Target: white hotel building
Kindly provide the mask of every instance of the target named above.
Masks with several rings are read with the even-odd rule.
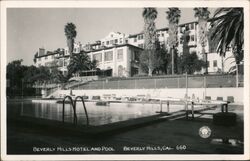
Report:
[[[102,70],[111,70],[112,76],[125,77],[129,77],[139,73],[138,72],[139,67],[138,65],[140,52],[142,52],[144,47],[144,36],[142,32],[137,34],[131,35],[124,34],[119,32],[111,32],[104,38],[99,40],[94,43],[89,43],[83,46],[80,42],[74,43],[74,49],[73,53],[78,54],[82,50],[86,52],[92,60],[94,59],[98,61],[98,68]],[[198,22],[189,22],[191,23],[180,24],[178,31],[179,44],[177,48],[180,55],[182,54],[196,52],[199,58],[202,59],[201,46],[198,41]],[[34,58],[35,66],[49,66],[54,63],[50,63],[56,60],[60,69],[63,73],[67,72],[67,66],[69,63],[69,56],[68,49],[66,48],[58,50],[58,52],[45,52],[46,49],[40,48],[38,52]],[[225,57],[221,57],[218,53],[214,52],[208,40],[205,50],[207,54],[208,62],[208,72],[212,74],[212,73],[216,73],[221,71],[224,66],[224,72],[228,72],[231,67],[235,65],[233,55],[229,50]],[[157,29],[157,36],[160,43],[168,47],[168,28]]]

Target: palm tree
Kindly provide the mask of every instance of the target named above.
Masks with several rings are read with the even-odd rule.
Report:
[[[205,49],[207,42],[207,33],[208,35],[207,28],[207,20],[208,22],[210,12],[209,11],[207,7],[203,7],[205,8],[194,8],[194,12],[195,12],[194,16],[197,17],[198,17],[198,22],[199,30],[198,35],[199,33],[199,42],[202,48],[202,53],[203,59],[207,64],[207,55],[205,51]],[[205,70],[205,74],[209,73],[208,72],[208,67],[206,66]]]
[[[76,26],[72,23],[68,23],[65,25],[64,32],[65,30],[65,35],[67,39],[67,43],[68,49],[70,56],[72,56],[72,54],[74,46],[74,40],[77,34],[76,30]]]
[[[82,51],[78,54],[76,54],[71,57],[70,62],[67,68],[68,68],[68,75],[72,76],[70,75],[77,73],[79,74],[81,71],[85,70],[89,70],[97,68],[96,67],[96,61],[91,61],[89,56],[84,52]]]
[[[220,54],[220,55],[225,56],[226,52],[227,49],[231,47],[235,59],[236,65],[236,76],[237,74],[236,81],[236,85],[238,88],[238,66],[243,59],[244,57],[244,52],[243,48],[244,44],[244,15],[243,8],[220,8],[215,11],[215,12],[212,23],[211,24],[212,28],[212,32],[211,37],[212,41],[218,39],[219,41],[218,45],[217,46],[217,52],[221,53]]]
[[[217,51],[221,55],[225,56],[226,50],[231,47],[235,58],[236,64],[239,64],[243,59],[243,55],[244,35],[244,17],[243,8],[220,8],[215,11],[215,12],[211,25],[212,29],[211,32],[211,41],[218,40]]]
[[[144,19],[144,32],[145,42],[144,40],[145,48],[145,52],[148,56],[148,60],[147,64],[148,68],[148,75],[151,76],[152,76],[154,65],[151,59],[152,59],[155,49],[156,49],[155,44],[157,39],[156,36],[156,31],[155,22],[154,22],[157,17],[158,12],[157,12],[156,8],[144,8],[143,11],[142,15]]]
[[[180,17],[181,11],[180,12],[179,8],[169,8],[169,11],[166,11],[168,22],[169,20],[169,40],[168,42],[171,49],[172,61],[172,74],[174,74],[174,62],[175,56],[174,58],[175,50],[175,49],[178,44],[178,35],[177,37],[178,29],[178,25]]]

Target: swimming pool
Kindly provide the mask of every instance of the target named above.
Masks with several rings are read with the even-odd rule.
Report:
[[[158,114],[157,111],[160,111],[160,103],[145,103],[147,104],[139,103],[111,103],[106,106],[97,106],[95,102],[85,102],[88,113],[89,119],[89,124],[93,126],[103,125],[117,122],[129,120],[139,118],[156,115]],[[54,102],[44,101],[38,101],[34,102],[28,101],[22,102],[9,102],[7,105],[9,109],[19,109],[14,111],[16,115],[18,115],[53,120],[62,121],[62,105]],[[78,120],[78,124],[86,125],[86,118],[83,107],[81,102],[77,102],[76,109],[77,116]],[[73,122],[73,110],[70,104],[65,104],[65,122]],[[185,109],[183,104],[178,105],[174,104],[170,104],[170,113]],[[162,107],[162,111],[165,112],[167,111],[167,105],[163,103]],[[10,112],[12,110],[7,110]]]

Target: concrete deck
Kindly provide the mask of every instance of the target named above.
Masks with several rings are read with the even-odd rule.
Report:
[[[138,126],[123,126],[125,127],[115,131],[110,126],[111,130],[105,134],[95,135],[79,132],[87,129],[75,130],[60,128],[56,128],[52,126],[44,126],[26,122],[18,121],[19,122],[8,121],[7,138],[7,153],[10,154],[243,154],[243,139],[244,137],[243,122],[238,121],[236,126],[226,127],[213,125],[211,119],[203,118],[199,118],[186,120],[185,118],[172,119],[155,119],[160,117],[155,117],[154,122],[151,118],[147,118]],[[205,139],[199,136],[199,129],[203,126],[208,126],[211,130],[211,135],[209,138]],[[223,139],[221,138],[233,139],[237,140],[234,145],[230,144],[226,144],[214,139]],[[51,148],[51,151],[46,151],[43,148]],[[179,149],[180,146],[187,148],[184,149]],[[97,131],[103,131],[100,127]],[[148,119],[152,121],[143,122]]]

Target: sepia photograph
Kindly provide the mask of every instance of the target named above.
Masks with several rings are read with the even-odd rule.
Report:
[[[49,3],[35,1],[22,3],[14,1],[6,2],[1,2],[1,152],[1,159],[6,160],[34,159],[45,160],[52,159],[57,160],[74,159],[98,160],[131,159],[139,160],[158,159],[167,160],[172,158],[177,159],[187,155],[187,158],[220,160],[227,159],[249,159],[249,53],[249,1],[230,1],[226,4],[222,2],[208,1],[201,3],[197,1],[186,1],[182,3],[173,1],[147,1],[99,2],[56,1]]]

